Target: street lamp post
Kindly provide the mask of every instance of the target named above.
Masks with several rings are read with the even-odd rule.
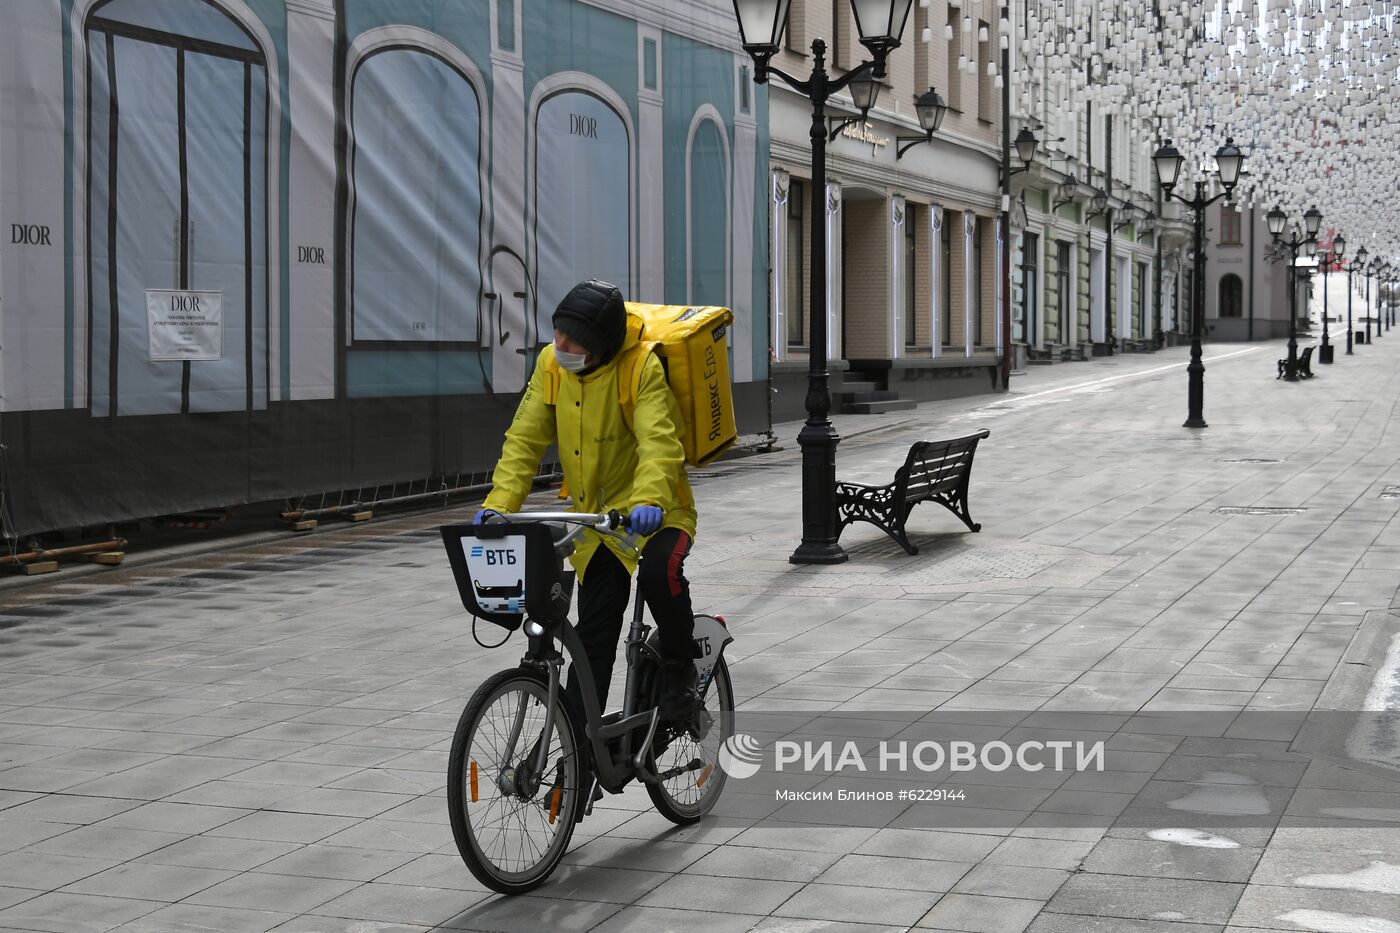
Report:
[[[1346,241],[1342,234],[1337,234],[1333,239],[1331,254],[1333,262],[1342,265],[1345,255]],[[1350,318],[1350,295],[1348,298],[1347,349],[1347,354],[1352,354],[1352,336],[1350,330],[1351,325]],[[1350,289],[1350,275],[1348,271],[1348,292]],[[1326,326],[1324,326],[1324,339],[1326,339]],[[1329,350],[1328,356],[1330,361],[1331,354]]]
[[[1393,262],[1387,266],[1387,276],[1389,280],[1389,296],[1386,302],[1386,310],[1387,330],[1391,329],[1395,322],[1396,286],[1395,276],[1396,272]]]
[[[1317,233],[1320,227],[1322,216],[1315,208],[1310,208],[1304,215],[1305,231],[1291,230],[1288,239],[1281,239],[1288,216],[1276,206],[1266,216],[1267,227],[1274,240],[1288,247],[1290,251],[1290,268],[1293,274],[1288,283],[1290,300],[1288,354],[1284,376],[1286,381],[1298,381],[1298,368],[1296,328],[1297,318],[1297,261],[1299,249],[1311,245],[1315,248]]]
[[[1372,313],[1371,306],[1371,279],[1374,268],[1374,260],[1365,266],[1362,270],[1366,280],[1366,334],[1365,343],[1370,344],[1372,339],[1371,330]]]
[[[1347,265],[1348,307],[1348,315],[1347,352],[1350,356],[1353,352],[1353,346],[1354,332],[1352,318],[1352,309],[1353,287],[1352,273],[1359,266],[1364,267],[1367,255],[1366,247],[1362,246],[1358,251],[1355,257]]]
[[[1324,301],[1323,316],[1323,330],[1321,343],[1318,353],[1318,363],[1323,364],[1329,364],[1333,362],[1333,349],[1329,343],[1328,278],[1331,264],[1335,255],[1329,250],[1318,254],[1318,266],[1322,287]]]
[[[1394,286],[1393,281],[1394,269],[1390,263],[1382,263],[1380,273],[1381,278],[1378,287],[1378,304],[1380,309],[1381,321],[1386,331],[1390,329],[1393,323],[1394,293]]]
[[[1194,258],[1191,333],[1191,360],[1188,366],[1188,417],[1183,426],[1190,428],[1208,427],[1203,417],[1204,373],[1205,369],[1202,359],[1202,332],[1205,296],[1204,275],[1204,236],[1205,208],[1223,198],[1231,197],[1243,166],[1244,154],[1228,137],[1226,143],[1216,152],[1217,172],[1223,191],[1209,198],[1205,194],[1205,179],[1197,180],[1195,184],[1195,196],[1189,199],[1173,193],[1185,159],[1169,140],[1158,149],[1153,158],[1160,184],[1168,201],[1175,199],[1193,211],[1193,242]]]
[[[1373,315],[1376,319],[1376,337],[1382,337],[1388,316],[1384,298],[1384,289],[1387,270],[1385,262],[1378,257],[1373,260],[1372,266],[1376,280],[1375,308]]]
[[[1396,270],[1393,261],[1389,268],[1390,287],[1389,294],[1389,298],[1387,303],[1389,316],[1388,317],[1387,329],[1393,327],[1395,322],[1396,302],[1396,293],[1397,285],[1395,280],[1396,276]]]
[[[839,544],[835,500],[835,453],[840,439],[829,419],[830,404],[826,315],[826,145],[828,141],[826,105],[830,97],[861,79],[884,79],[887,55],[899,46],[913,0],[850,0],[860,42],[874,58],[833,79],[825,69],[826,42],[819,38],[812,41],[813,68],[806,81],[791,76],[769,64],[781,47],[781,39],[787,23],[790,0],[732,0],[744,49],[755,62],[754,82],[761,85],[774,75],[812,103],[811,131],[812,163],[810,227],[810,340],[808,388],[805,400],[807,419],[798,436],[803,458],[802,480],[803,538],[789,561],[798,564],[834,564],[848,560]]]

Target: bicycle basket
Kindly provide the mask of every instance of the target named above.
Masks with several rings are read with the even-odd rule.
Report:
[[[504,525],[462,525],[441,526],[440,530],[463,605],[474,616],[512,631],[520,627],[527,616],[547,625],[566,619],[572,596],[573,573],[564,571],[562,560],[556,555],[550,527],[538,524]]]

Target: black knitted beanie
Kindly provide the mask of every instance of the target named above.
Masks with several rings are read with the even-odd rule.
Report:
[[[583,347],[596,358],[596,365],[606,364],[621,348],[626,334],[626,311],[622,294],[614,284],[591,279],[578,284],[563,298],[553,316],[553,326]]]

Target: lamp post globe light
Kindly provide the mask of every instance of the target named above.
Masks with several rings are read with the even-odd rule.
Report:
[[[1187,198],[1175,193],[1185,158],[1168,139],[1154,154],[1153,160],[1165,201],[1176,200],[1193,211],[1193,260],[1194,264],[1191,303],[1191,360],[1188,366],[1188,417],[1182,426],[1190,428],[1207,428],[1203,415],[1204,377],[1205,368],[1202,359],[1202,335],[1205,295],[1204,225],[1206,208],[1222,198],[1231,198],[1243,167],[1244,153],[1229,138],[1216,152],[1216,170],[1223,191],[1211,197],[1206,196],[1206,179],[1197,179],[1194,197]]]
[[[826,104],[833,95],[850,86],[858,108],[861,89],[852,86],[859,81],[868,81],[875,91],[868,95],[871,102],[885,73],[886,57],[899,45],[914,0],[850,0],[860,42],[873,58],[834,79],[825,70],[826,42],[819,38],[812,40],[812,72],[804,81],[771,66],[771,59],[779,52],[782,34],[787,23],[790,0],[732,0],[743,47],[755,62],[754,83],[765,84],[773,75],[810,101],[812,108],[811,140],[812,162],[810,225],[810,344],[806,420],[797,438],[802,451],[802,540],[789,561],[799,564],[827,564],[844,562],[848,557],[839,544],[835,499],[835,456],[839,438],[829,418],[830,400],[827,352],[826,291],[826,229],[824,224],[826,191]],[[921,121],[930,139],[932,130]]]
[[[1288,353],[1284,375],[1286,381],[1298,381],[1298,368],[1296,329],[1297,315],[1297,262],[1299,249],[1306,248],[1316,249],[1316,235],[1321,223],[1321,214],[1313,207],[1304,214],[1304,230],[1293,229],[1286,240],[1281,237],[1287,222],[1287,215],[1277,206],[1266,214],[1267,227],[1274,240],[1288,247],[1290,251],[1290,268],[1293,274],[1288,283],[1290,302]]]

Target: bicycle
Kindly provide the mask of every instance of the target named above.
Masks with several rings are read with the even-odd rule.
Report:
[[[573,574],[562,567],[575,539],[587,529],[631,541],[617,531],[627,517],[613,513],[535,512],[507,514],[487,524],[445,526],[440,529],[464,606],[475,616],[513,631],[522,626],[529,643],[518,667],[497,672],[478,687],[460,716],[451,747],[447,789],[449,818],[459,853],[475,878],[500,894],[523,894],[546,881],[564,856],[576,824],[589,814],[601,793],[618,794],[634,779],[643,782],[655,808],[677,826],[696,823],[712,810],[726,781],[718,752],[733,730],[733,689],[723,650],[732,640],[722,616],[695,615],[700,704],[687,722],[663,721],[657,703],[661,684],[658,634],[643,622],[643,598],[636,591],[632,621],[625,640],[626,677],[621,709],[604,714],[597,703],[594,679],[579,635],[566,617],[572,600]],[[556,639],[576,664],[584,708],[582,724],[563,695],[560,677],[564,659]]]

